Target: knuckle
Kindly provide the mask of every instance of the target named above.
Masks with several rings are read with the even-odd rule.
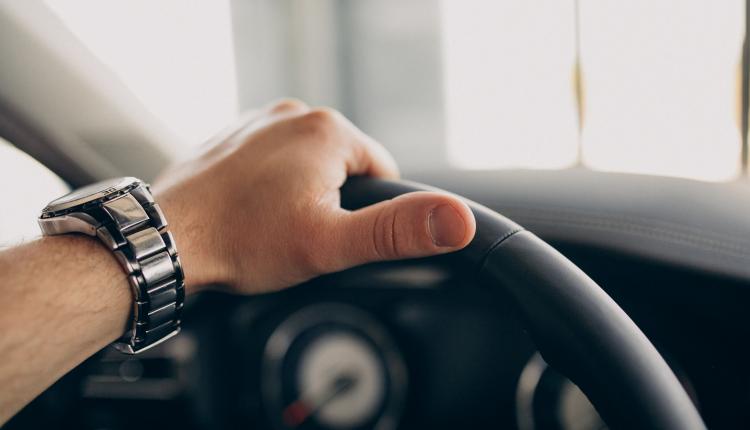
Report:
[[[324,108],[316,108],[299,117],[297,120],[300,127],[304,133],[325,138],[329,138],[336,132],[338,125],[338,113],[332,109]]]
[[[396,227],[397,223],[397,211],[390,208],[386,208],[377,215],[374,225],[372,239],[372,246],[375,253],[376,257],[382,260],[388,260],[397,259],[402,256],[402,248],[398,240]]]
[[[325,123],[336,123],[340,120],[341,114],[336,110],[332,108],[328,107],[315,107],[307,114],[312,118]]]
[[[292,98],[286,98],[277,101],[272,104],[270,111],[273,113],[284,113],[288,112],[301,111],[307,109],[308,106],[300,100]]]

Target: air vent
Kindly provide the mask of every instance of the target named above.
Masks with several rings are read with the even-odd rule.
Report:
[[[107,349],[100,360],[93,365],[84,383],[84,397],[95,399],[169,400],[176,399],[185,393],[187,385],[185,367],[194,355],[196,347],[194,338],[188,333],[182,333],[169,342],[134,356],[121,354],[112,348]]]

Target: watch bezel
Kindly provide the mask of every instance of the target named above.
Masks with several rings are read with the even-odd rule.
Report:
[[[72,191],[50,202],[42,211],[40,218],[47,218],[59,216],[76,210],[82,207],[93,204],[98,204],[113,199],[130,191],[142,183],[142,181],[134,177],[120,177],[101,181],[85,186],[92,187],[93,191],[83,196],[73,199],[69,199],[69,196],[75,193],[80,192],[81,188]],[[97,185],[101,186],[97,189]]]

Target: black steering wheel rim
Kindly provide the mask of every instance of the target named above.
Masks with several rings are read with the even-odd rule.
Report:
[[[464,249],[449,257],[464,267],[473,267],[482,282],[504,294],[512,303],[524,325],[543,357],[550,365],[566,375],[585,392],[610,428],[638,429],[706,429],[705,424],[691,400],[668,365],[644,334],[619,306],[587,275],[555,249],[514,222],[477,203],[467,200],[476,218],[477,230],[474,240]],[[414,191],[437,191],[429,186],[411,182],[358,177],[348,180],[341,190],[342,207],[353,210]]]

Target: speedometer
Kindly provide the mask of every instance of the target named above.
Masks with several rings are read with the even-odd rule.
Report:
[[[397,426],[403,406],[406,389],[406,368],[400,354],[385,328],[366,312],[349,305],[326,303],[309,306],[292,315],[277,327],[267,342],[262,365],[262,388],[264,403],[270,420],[278,429],[370,429],[389,430]]]

